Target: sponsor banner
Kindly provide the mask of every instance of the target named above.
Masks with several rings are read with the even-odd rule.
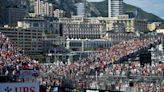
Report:
[[[20,77],[26,79],[31,78],[37,76],[38,76],[39,72],[38,70],[21,70],[20,73]]]
[[[0,83],[0,92],[39,92],[39,83]]]

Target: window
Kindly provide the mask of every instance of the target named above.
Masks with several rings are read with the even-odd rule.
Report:
[[[39,27],[39,24],[37,23],[33,23],[33,27]]]

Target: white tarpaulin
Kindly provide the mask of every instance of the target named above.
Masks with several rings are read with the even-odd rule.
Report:
[[[35,82],[37,83],[0,83],[0,92],[39,92],[39,83]]]

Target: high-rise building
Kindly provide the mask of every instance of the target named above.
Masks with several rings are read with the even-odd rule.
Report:
[[[38,14],[43,16],[45,13],[45,6],[44,8],[45,4],[42,0],[40,3],[40,14]]]
[[[36,1],[35,12],[36,15],[47,16],[53,16],[53,7],[52,3],[42,1],[38,0]]]
[[[36,3],[36,15],[40,15],[41,11],[41,7],[40,4],[41,6],[40,2],[41,4],[40,0],[37,0]]]
[[[49,15],[49,3],[47,1],[44,5],[45,15]]]
[[[108,0],[108,17],[113,17],[121,15],[123,15],[123,0]]]
[[[53,16],[53,4],[51,3],[49,3],[49,16]]]
[[[85,7],[84,3],[78,3],[76,4],[77,10],[77,16],[84,16],[85,14]]]

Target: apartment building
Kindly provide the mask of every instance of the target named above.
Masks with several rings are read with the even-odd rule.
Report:
[[[51,34],[49,33],[59,35],[60,32],[58,31],[60,30],[59,26],[60,28],[59,21],[57,18],[53,17],[30,17],[28,18],[24,18],[23,20],[19,21],[18,22],[18,27],[21,28],[26,29],[30,29],[41,30],[43,32],[48,33]]]
[[[0,27],[0,32],[1,32],[8,37],[9,37],[9,38],[14,46],[19,47],[23,50],[25,51],[25,53],[41,52],[42,52],[42,31],[33,29],[29,29],[15,28],[10,28]]]
[[[99,21],[104,22],[105,22],[106,26],[106,30],[109,31],[113,30],[115,28],[115,24],[123,24],[125,28],[124,28],[126,32],[137,32],[135,31],[143,32],[148,31],[147,25],[147,21],[142,19],[130,18],[129,19],[128,15],[121,15],[123,16],[119,16],[110,18],[98,18]]]
[[[123,15],[123,0],[108,0],[108,17],[113,17],[121,15]]]
[[[62,32],[64,37],[70,38],[74,38],[87,39],[85,38],[92,39],[99,39],[103,37],[105,30],[105,25],[100,23],[91,23],[85,22],[77,23],[71,22],[69,23],[62,23]]]

